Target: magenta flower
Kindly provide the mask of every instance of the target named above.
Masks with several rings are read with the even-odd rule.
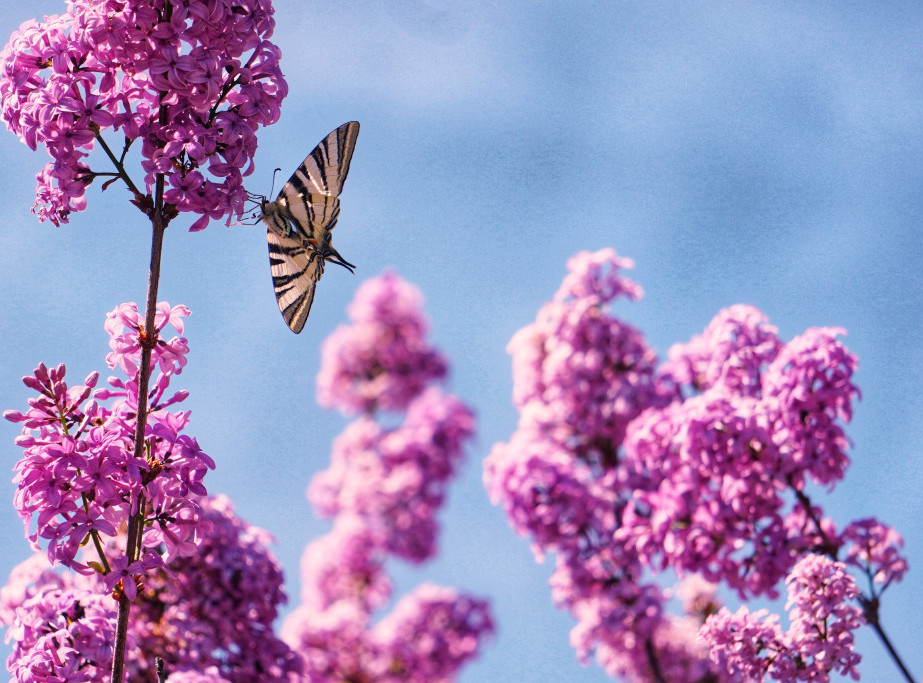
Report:
[[[219,496],[198,500],[203,512],[199,528],[206,529],[194,553],[178,557],[169,564],[170,574],[160,571],[147,575],[132,614],[137,646],[130,653],[128,672],[131,680],[154,680],[154,656],[163,657],[172,682],[175,672],[212,672],[207,681],[225,680],[229,683],[274,683],[299,680],[300,660],[273,632],[272,625],[287,599],[282,589],[283,577],[280,565],[268,548],[274,539],[266,532],[238,518],[229,499]]]
[[[841,538],[847,549],[847,554],[843,561],[848,565],[857,567],[872,581],[877,596],[893,582],[901,581],[908,568],[908,563],[901,553],[904,541],[898,532],[873,518],[868,518],[852,522],[843,531]]]
[[[494,629],[487,602],[463,595],[452,589],[424,583],[398,603],[389,615],[374,627],[371,638],[380,654],[382,673],[375,679],[385,682],[427,683],[440,680],[450,680],[467,660],[477,655],[485,635],[491,633]]]
[[[13,681],[25,683],[44,681],[92,682],[107,679],[112,656],[111,644],[115,629],[115,603],[105,595],[89,590],[59,586],[57,581],[31,589],[34,593],[16,608],[10,632],[17,634],[13,641],[13,650],[6,662]]]
[[[131,597],[135,590],[134,580],[125,580],[161,566],[180,554],[192,552],[200,540],[199,523],[201,512],[195,496],[204,494],[203,477],[215,465],[192,438],[182,433],[188,422],[188,413],[170,411],[169,406],[185,398],[185,392],[168,393],[170,379],[181,372],[188,349],[184,338],[158,339],[150,363],[158,372],[150,394],[151,412],[146,431],[147,458],[134,458],[134,439],[137,404],[137,374],[141,356],[141,325],[135,304],[123,304],[109,314],[106,324],[112,351],[106,358],[110,366],[125,371],[127,378],[109,378],[110,389],[96,389],[97,373],[90,375],[83,385],[67,386],[64,365],[49,369],[42,365],[23,382],[37,393],[25,414],[14,411],[3,413],[6,419],[23,424],[23,432],[16,442],[25,450],[17,466],[15,504],[25,524],[27,535],[35,547],[45,540],[49,559],[80,572],[99,571],[107,575],[106,584],[111,589],[121,581],[124,592]],[[91,539],[99,545],[116,536],[118,524],[124,521],[142,500],[146,504],[143,546],[150,550],[162,548],[160,552],[143,554],[142,561],[129,565],[123,551],[110,546],[108,555],[94,558],[92,565],[79,558],[79,548]],[[188,308],[161,303],[156,320],[158,337],[168,323],[181,330],[183,317],[189,314]]]
[[[0,110],[7,127],[34,150],[42,144],[53,159],[38,176],[35,212],[42,221],[67,222],[69,213],[85,209],[85,188],[101,172],[87,168],[84,159],[107,131],[122,131],[126,147],[140,138],[142,166],[146,174],[142,190],[130,184],[136,196],[151,193],[158,173],[167,175],[166,201],[177,210],[201,214],[192,229],[205,228],[209,219],[240,214],[246,195],[241,179],[252,171],[257,129],[276,121],[287,87],[279,68],[279,49],[267,40],[275,27],[269,0],[243,0],[232,5],[203,0],[166,3],[135,0],[117,3],[94,0],[75,0],[63,15],[23,23],[0,54]],[[119,172],[124,172],[116,153],[104,147]]]
[[[114,570],[106,576],[52,572],[45,555],[37,555],[15,568],[6,586],[0,592],[0,614],[16,636],[16,681],[32,682],[28,668],[41,666],[57,675],[73,664],[88,676],[61,680],[108,681],[116,603],[105,592],[121,580],[127,591],[137,590],[133,605],[128,668],[131,680],[154,680],[154,658],[163,658],[171,680],[222,681],[229,683],[272,683],[300,681],[301,660],[272,632],[272,625],[286,599],[282,589],[282,569],[267,548],[272,541],[270,535],[238,518],[227,498],[199,499],[202,513],[201,527],[208,529],[195,553],[174,559],[169,569],[127,566],[123,558],[112,561]],[[123,533],[107,542],[107,552],[125,545]],[[52,639],[36,637],[46,633],[55,635]],[[134,577],[144,574],[143,580],[136,585]]]
[[[507,443],[496,444],[484,464],[484,485],[519,534],[529,536],[539,560],[549,551],[557,553],[551,584],[552,601],[577,619],[570,640],[583,662],[593,654],[609,675],[629,681],[682,680],[796,680],[788,667],[793,658],[820,681],[834,669],[852,676],[856,659],[851,647],[859,606],[873,613],[881,591],[907,569],[896,533],[872,519],[853,523],[841,533],[805,490],[812,483],[832,488],[848,467],[846,428],[858,390],[852,382],[857,360],[837,338],[843,331],[836,328],[811,329],[785,344],[763,314],[751,306],[734,306],[719,313],[700,336],[672,347],[661,367],[639,332],[611,314],[608,307],[617,297],[640,298],[640,288],[618,272],[631,263],[608,249],[574,256],[561,287],[532,323],[515,334],[508,347],[513,357],[514,402],[520,413],[519,426]],[[713,589],[686,603],[683,617],[667,613],[666,596],[650,579],[665,570],[734,588],[741,597],[776,596],[785,577],[794,601],[826,591],[829,614],[793,601],[792,626],[786,634],[766,614],[721,610]],[[805,557],[831,563],[844,548],[847,564],[867,573],[874,593],[863,597],[846,586],[843,572],[801,563]],[[712,658],[694,633],[708,616]],[[808,638],[811,628],[832,634],[822,643]]]
[[[612,249],[592,254],[583,251],[568,262],[569,274],[552,300],[540,310],[534,323],[518,331],[510,341],[507,350],[513,356],[514,403],[520,411],[520,426],[539,432],[585,458],[610,466],[629,422],[649,406],[663,404],[669,391],[654,381],[656,357],[638,331],[606,312],[606,306],[620,296],[636,299],[642,294],[638,285],[620,274],[620,269],[631,266],[631,260],[619,258]]]
[[[420,291],[391,272],[362,283],[348,310],[352,325],[338,327],[323,345],[321,370],[317,378],[318,402],[324,407],[336,407],[347,413],[364,412],[371,413],[377,410],[404,410],[428,383],[447,374],[444,357],[431,347],[426,339],[428,323],[422,313],[423,298]]]
[[[785,683],[797,681],[829,681],[830,673],[835,671],[858,680],[857,666],[862,657],[853,651],[854,641],[853,633],[863,622],[861,609],[853,603],[859,594],[854,580],[845,571],[845,566],[824,556],[808,554],[798,562],[787,579],[788,589],[789,629],[783,633],[776,617],[763,609],[751,614],[744,606],[734,615],[725,608],[708,618],[701,630],[702,636],[710,646],[712,659],[729,673],[743,676],[745,680],[773,680]]]

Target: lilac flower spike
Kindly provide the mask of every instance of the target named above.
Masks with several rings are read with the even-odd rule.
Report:
[[[166,407],[182,401],[187,392],[168,393],[171,378],[182,371],[188,349],[185,338],[163,339],[160,335],[168,324],[180,329],[188,308],[160,303],[156,322],[159,340],[152,353],[151,365],[159,370],[150,393],[151,415],[146,429],[147,457],[134,458],[134,439],[137,398],[137,375],[141,354],[139,339],[141,322],[135,304],[122,304],[108,315],[105,327],[110,337],[109,367],[121,370],[127,377],[111,377],[108,389],[96,389],[97,373],[90,375],[83,385],[67,386],[64,365],[51,369],[41,365],[23,382],[37,393],[25,414],[9,410],[3,417],[24,426],[18,443],[25,451],[16,468],[14,503],[25,524],[27,536],[36,548],[44,541],[48,558],[83,573],[104,572],[111,587],[121,580],[162,566],[177,555],[191,552],[200,540],[195,524],[201,513],[193,496],[206,493],[202,481],[207,470],[214,468],[214,462],[203,452],[194,439],[182,433],[188,421],[188,413],[171,411]],[[79,547],[90,539],[99,548],[117,533],[114,521],[126,518],[140,504],[146,504],[148,526],[142,542],[150,550],[165,543],[165,554],[149,553],[129,567],[121,550],[109,548],[109,552],[89,562],[78,558]],[[126,594],[134,595],[134,581],[120,581]]]
[[[318,400],[323,407],[336,407],[347,413],[365,412],[372,413],[378,410],[404,410],[428,383],[445,376],[447,368],[445,358],[430,346],[426,338],[428,323],[422,313],[423,296],[418,289],[391,272],[362,283],[349,307],[350,326],[339,326],[323,344],[321,370],[317,378]]]
[[[350,680],[389,683],[455,680],[458,670],[477,654],[494,628],[487,602],[450,589],[424,585],[402,599],[390,614],[375,623],[374,613],[385,606],[394,588],[384,569],[389,556],[421,564],[435,555],[438,530],[437,514],[445,501],[448,486],[461,463],[464,445],[474,434],[474,415],[463,402],[430,383],[448,373],[444,357],[429,344],[420,291],[391,272],[363,283],[349,309],[351,324],[339,327],[323,345],[323,365],[318,378],[319,402],[349,412],[362,412],[335,441],[330,468],[316,475],[309,488],[308,497],[321,514],[334,517],[334,531],[306,547],[302,563],[302,604],[284,621],[283,637],[303,658],[306,680],[328,683]],[[388,414],[388,427],[376,420],[381,411],[403,412],[403,420]]]

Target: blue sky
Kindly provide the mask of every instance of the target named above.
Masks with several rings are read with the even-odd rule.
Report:
[[[428,580],[491,596],[500,627],[483,659],[465,670],[461,681],[605,681],[600,668],[580,668],[567,641],[571,618],[553,609],[546,584],[551,564],[536,565],[526,542],[514,536],[481,487],[481,459],[515,428],[507,341],[556,290],[570,254],[610,246],[635,260],[645,299],[616,309],[660,352],[700,331],[722,307],[749,302],[765,312],[787,340],[810,326],[845,326],[847,345],[861,360],[857,380],[864,394],[850,429],[853,463],[845,482],[824,502],[840,523],[872,515],[897,526],[908,542],[909,578],[884,596],[884,625],[918,677],[923,674],[918,597],[923,561],[920,485],[923,481],[921,223],[923,216],[923,8],[916,3],[515,2],[492,0],[311,3],[277,0],[277,33],[290,90],[280,123],[263,132],[249,190],[268,194],[273,168],[293,169],[325,134],[348,119],[362,122],[336,236],[337,249],[358,267],[355,278],[337,268],[322,280],[306,331],[295,337],[281,320],[272,294],[263,228],[212,226],[192,235],[178,219],[167,233],[160,298],[189,306],[190,361],[178,385],[190,390],[191,431],[219,466],[206,480],[210,492],[229,494],[243,517],[275,534],[294,596],[303,545],[328,529],[303,499],[308,480],[328,462],[330,442],[347,423],[339,414],[317,408],[314,397],[320,342],[345,320],[345,308],[362,280],[391,268],[425,292],[435,342],[452,362],[451,388],[476,408],[479,434],[444,513],[439,559],[418,569],[393,566],[399,591]],[[66,362],[75,379],[104,366],[104,314],[120,302],[144,299],[150,230],[122,191],[90,189],[88,210],[58,230],[31,217],[35,174],[46,161],[7,132],[0,136],[4,225],[0,232],[0,409],[22,408],[28,393],[18,380],[39,362]],[[28,553],[12,506],[0,519],[0,577]],[[27,18],[64,11],[59,0],[23,0],[0,10],[1,40]],[[895,680],[895,671],[868,628],[859,635],[864,680]],[[0,445],[10,468],[18,457],[14,424],[1,422]]]

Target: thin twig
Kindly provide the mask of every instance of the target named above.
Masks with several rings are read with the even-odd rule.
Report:
[[[121,159],[116,158],[116,157],[98,130],[95,133],[95,138],[103,149],[117,170],[117,174],[126,184],[136,197],[144,196],[137,188],[124,168],[123,164],[124,158],[124,152]],[[127,144],[125,150],[127,152]]]
[[[914,683],[916,679],[911,674],[902,660],[880,623],[878,611],[879,607],[879,603],[877,599],[872,599],[860,598],[860,602],[863,608],[866,621],[871,625],[898,668],[909,683]]]

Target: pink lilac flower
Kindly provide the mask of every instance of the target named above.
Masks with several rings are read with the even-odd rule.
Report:
[[[0,624],[7,626],[13,625],[16,615],[16,610],[23,606],[26,601],[40,591],[52,588],[63,588],[69,585],[66,580],[52,570],[51,566],[44,554],[37,553],[15,566],[11,572],[6,584],[0,590]]]
[[[422,562],[434,555],[438,527],[434,515],[444,502],[447,487],[461,458],[463,445],[473,434],[474,424],[472,412],[456,398],[432,387],[414,398],[408,407],[403,425],[386,430],[366,416],[353,422],[335,442],[331,467],[315,476],[309,488],[309,498],[321,514],[331,516],[343,513],[359,515],[372,527],[385,535],[385,546],[389,552],[415,562]]]
[[[170,379],[181,372],[188,348],[184,337],[165,339],[162,335],[168,322],[180,331],[188,309],[160,303],[155,330],[143,333],[157,336],[150,364],[156,370],[150,396],[150,413],[146,433],[146,458],[134,458],[134,445],[141,324],[135,304],[123,304],[109,314],[106,325],[112,351],[107,357],[108,366],[122,370],[128,378],[111,377],[108,389],[96,389],[98,374],[92,373],[82,385],[68,386],[63,365],[50,369],[41,364],[23,383],[39,395],[29,400],[28,412],[6,411],[4,418],[24,425],[17,442],[24,454],[16,466],[14,503],[25,525],[27,536],[36,549],[44,540],[48,559],[87,574],[96,570],[108,574],[110,588],[120,580],[163,566],[178,555],[192,553],[200,540],[199,523],[202,511],[194,498],[206,492],[202,482],[206,471],[215,465],[193,438],[183,433],[190,414],[167,409],[185,398],[186,392],[168,393]],[[93,566],[79,559],[78,549],[90,539],[103,543],[117,534],[117,527],[143,499],[146,505],[142,560],[129,566],[123,551],[112,547],[109,556],[95,557]],[[121,581],[123,591],[134,595],[134,581]]]
[[[140,584],[132,609],[128,670],[131,680],[155,680],[154,663],[157,656],[163,659],[171,679],[236,683],[271,683],[300,681],[301,660],[273,633],[272,625],[286,599],[282,589],[282,571],[269,549],[272,536],[237,517],[230,502],[222,496],[199,500],[203,510],[202,528],[208,528],[197,553],[175,559],[167,570],[148,571]],[[70,662],[75,651],[81,656],[75,661],[86,669],[89,678],[65,680],[106,680],[111,662],[111,639],[114,628],[116,604],[106,593],[106,577],[52,572],[45,555],[36,555],[13,570],[6,586],[0,592],[0,603],[5,622],[12,625],[6,637],[17,640],[16,658],[23,675],[49,658]],[[61,606],[70,594],[86,608],[87,601],[101,612],[89,626],[71,626],[71,634],[61,634],[56,620],[66,615]],[[87,662],[100,660],[92,652],[102,652],[109,658],[95,675]],[[51,641],[32,638],[32,633],[58,632],[56,651]],[[106,550],[113,552],[126,542],[123,534],[107,540]],[[99,640],[94,640],[89,628],[99,630]],[[84,547],[83,554],[96,552]],[[104,616],[109,622],[97,623]]]
[[[384,683],[428,683],[432,681],[451,680],[464,663],[478,654],[486,636],[493,632],[494,627],[487,602],[464,595],[453,589],[424,583],[402,599],[386,617],[373,628],[370,637],[379,653],[380,673],[374,680]]]
[[[57,587],[50,583],[38,589],[17,608],[7,638],[13,640],[13,650],[6,662],[13,681],[20,683],[32,683],[36,681],[64,681],[76,683],[107,680],[112,657],[112,642],[115,630],[115,604],[108,596],[84,589]],[[129,634],[129,648],[135,644]]]
[[[315,683],[339,683],[343,681],[360,681],[371,680],[367,672],[378,656],[367,640],[367,630],[371,615],[354,601],[343,600],[320,612],[307,605],[301,605],[286,617],[281,630],[281,636],[302,659],[305,680]]]
[[[741,606],[735,614],[724,607],[708,618],[700,633],[709,645],[711,658],[722,670],[741,677],[745,681],[761,681],[766,679],[776,662],[787,659],[789,654],[777,615],[772,615],[764,608],[751,613],[746,606]]]
[[[484,482],[493,504],[503,506],[510,523],[520,536],[531,535],[535,552],[541,557],[545,551],[578,551],[588,535],[609,539],[616,529],[616,494],[614,489],[597,480],[591,467],[574,459],[572,452],[530,430],[519,429],[509,443],[496,444],[484,463]]]
[[[269,549],[273,539],[267,532],[251,525],[237,516],[231,502],[224,496],[200,499],[203,512],[201,527],[207,529],[195,553],[177,558],[169,564],[169,571],[147,573],[132,614],[136,645],[130,656],[127,670],[131,680],[153,680],[154,657],[164,658],[168,672],[212,670],[217,677],[202,680],[224,680],[230,683],[275,683],[281,681],[296,681],[301,670],[300,659],[273,632],[272,626],[280,608],[287,600],[282,588],[283,577],[280,565]]]
[[[620,296],[638,299],[642,292],[635,283],[620,274],[620,269],[633,266],[631,260],[619,258],[613,249],[595,253],[583,252],[568,261],[569,274],[552,300],[539,311],[535,322],[517,332],[506,348],[513,358],[514,402],[520,412],[520,427],[538,431],[584,458],[610,466],[629,422],[650,405],[663,405],[670,392],[669,388],[656,384],[654,376],[656,357],[637,330],[607,313],[606,306]]]
[[[392,584],[383,567],[386,556],[386,539],[383,533],[370,528],[361,517],[344,513],[336,516],[333,530],[308,545],[303,554],[301,564],[302,604],[310,610],[323,611],[344,600],[356,603],[368,614],[385,605],[392,593]]]
[[[819,532],[816,524],[801,524],[804,502],[797,495],[808,480],[828,485],[843,477],[848,461],[845,451],[847,443],[841,423],[851,417],[851,400],[858,392],[850,380],[856,360],[836,339],[837,329],[812,329],[779,348],[777,357],[770,359],[766,353],[736,354],[753,365],[742,376],[760,379],[758,388],[752,380],[713,385],[700,394],[658,410],[650,410],[632,423],[625,446],[636,489],[616,538],[633,545],[649,565],[702,573],[710,581],[725,581],[742,594],[775,593],[775,586],[788,572],[800,553],[810,549],[829,551],[832,540]],[[765,350],[775,347],[763,337],[750,333]],[[733,386],[746,386],[744,393],[734,396]],[[726,345],[717,344],[718,353],[726,354]]]
[[[348,309],[352,324],[338,327],[322,346],[322,365],[317,380],[319,402],[323,407],[337,408],[347,413],[372,413],[378,410],[404,410],[429,382],[446,376],[446,360],[427,341],[428,322],[422,313],[423,298],[419,290],[392,272],[362,283]]]
[[[424,585],[401,600],[391,613],[376,622],[375,612],[385,607],[393,588],[384,565],[392,556],[419,563],[435,555],[438,530],[436,516],[446,499],[448,485],[461,463],[465,444],[474,435],[474,414],[460,399],[430,384],[446,375],[447,363],[426,337],[428,327],[419,290],[390,273],[362,284],[350,308],[351,326],[339,328],[324,344],[322,369],[317,380],[320,403],[360,414],[335,441],[329,469],[314,476],[307,495],[319,513],[335,518],[332,532],[308,545],[302,560],[302,603],[285,619],[281,635],[304,662],[304,679],[317,683],[352,681],[451,681],[465,663],[476,656],[494,627],[486,602],[447,588]],[[403,418],[390,414],[381,423],[379,410],[404,411]]]
[[[726,607],[708,618],[700,633],[709,646],[712,659],[729,673],[742,675],[746,680],[805,681],[828,682],[833,671],[859,680],[856,668],[861,658],[854,650],[854,631],[864,622],[860,608],[854,603],[859,594],[853,578],[846,573],[844,564],[816,554],[809,554],[799,560],[786,580],[788,591],[789,628],[783,633],[776,615],[770,615],[766,609],[751,613],[745,606],[732,615]]]
[[[789,612],[790,627],[787,632],[789,647],[802,660],[820,672],[809,680],[827,680],[824,676],[827,672],[836,671],[843,675],[850,675],[858,681],[857,666],[862,657],[853,651],[854,643],[853,633],[864,621],[861,608],[855,603],[860,593],[854,580],[846,571],[844,564],[821,555],[809,554],[799,560],[786,580],[788,587],[788,600],[785,607]],[[804,674],[798,673],[803,680],[807,680]]]
[[[830,486],[843,477],[849,461],[846,451],[849,444],[842,425],[852,419],[852,400],[860,394],[851,380],[858,360],[835,338],[846,331],[838,328],[812,328],[787,343],[767,369],[763,379],[763,397],[775,412],[774,436],[781,449],[786,465],[785,475],[797,489],[802,489],[805,477]]]
[[[557,552],[551,584],[553,601],[577,619],[571,641],[583,661],[593,654],[609,674],[627,680],[737,680],[737,676],[761,678],[766,671],[766,648],[780,652],[788,646],[777,626],[744,613],[720,612],[723,626],[764,640],[749,659],[710,662],[691,635],[692,627],[719,609],[713,590],[680,618],[666,612],[667,597],[647,578],[666,569],[735,588],[741,596],[777,596],[779,585],[803,555],[815,553],[834,557],[845,544],[849,562],[886,582],[901,575],[905,566],[886,527],[850,527],[842,536],[804,489],[811,483],[833,487],[849,464],[844,426],[860,393],[851,380],[857,361],[836,337],[844,332],[836,328],[811,329],[785,344],[763,314],[751,306],[734,306],[719,313],[702,334],[673,347],[661,367],[639,332],[609,313],[609,304],[620,295],[638,299],[641,290],[618,272],[630,263],[609,250],[575,256],[560,290],[539,312],[535,322],[515,334],[508,347],[513,357],[514,402],[520,413],[519,426],[508,442],[495,445],[484,465],[484,482],[493,502],[502,505],[515,531],[531,538],[536,556]]]
[[[64,14],[23,23],[0,54],[0,111],[6,126],[33,150],[42,144],[53,159],[38,176],[36,214],[58,225],[86,206],[85,188],[100,171],[86,166],[88,154],[109,130],[123,134],[126,147],[140,138],[145,191],[150,195],[158,173],[166,178],[165,200],[177,210],[201,214],[192,229],[203,229],[210,219],[240,214],[246,197],[241,178],[252,172],[257,128],[276,122],[287,87],[279,68],[279,49],[268,40],[274,28],[270,0],[244,0],[231,4],[214,0],[185,0],[181,2],[127,0],[119,3],[103,0],[74,0]]]
[[[901,581],[908,568],[907,560],[900,554],[904,543],[902,538],[897,531],[873,518],[867,518],[852,522],[843,530],[841,541],[846,546],[847,552],[844,562],[848,565],[861,569],[871,581],[874,593],[879,594],[893,582]]]
[[[782,345],[777,336],[777,329],[769,324],[766,316],[753,306],[735,305],[722,310],[709,324],[701,335],[696,335],[688,343],[672,345],[668,353],[668,359],[659,369],[661,376],[668,376],[677,384],[690,386],[699,392],[720,387],[733,395],[758,396],[761,390],[761,374],[777,355]]]

